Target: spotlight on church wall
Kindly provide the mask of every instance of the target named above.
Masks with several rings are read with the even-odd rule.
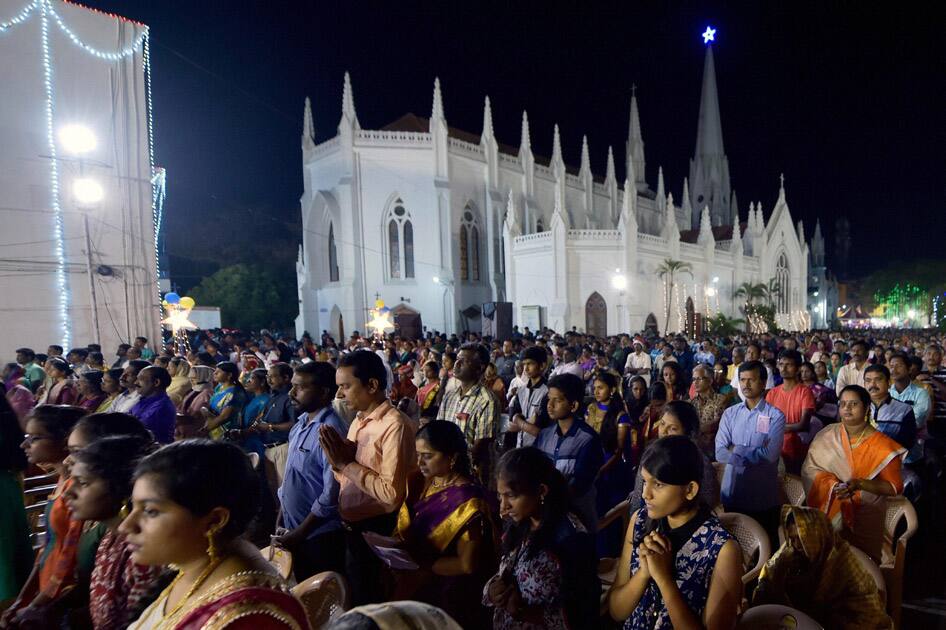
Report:
[[[100,184],[93,179],[87,178],[77,178],[73,183],[73,193],[76,199],[80,204],[89,205],[100,202],[104,197],[104,190]]]
[[[77,156],[83,154],[93,151],[97,145],[97,140],[93,132],[87,127],[83,125],[72,124],[62,127],[59,131],[59,139],[63,149],[67,152]]]
[[[715,296],[716,294],[716,289],[713,287],[706,287],[705,292],[706,296],[711,297]]]
[[[617,290],[622,291],[626,289],[627,283],[625,275],[615,274],[611,280],[612,287]]]

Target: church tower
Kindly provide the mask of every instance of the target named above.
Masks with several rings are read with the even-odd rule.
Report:
[[[697,135],[694,155],[690,162],[689,178],[690,192],[690,205],[692,210],[691,227],[696,230],[699,226],[703,207],[708,205],[712,226],[729,225],[733,223],[730,180],[728,161],[724,150],[712,45],[712,36],[708,37],[704,34],[707,43],[706,49]]]
[[[627,143],[626,144],[626,176],[640,193],[647,190],[645,166],[644,142],[642,136],[636,92],[636,86],[632,86],[632,94],[630,104],[630,111]]]

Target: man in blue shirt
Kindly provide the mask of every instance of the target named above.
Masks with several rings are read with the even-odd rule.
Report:
[[[889,391],[891,397],[910,406],[915,416],[917,431],[917,442],[910,451],[905,461],[906,464],[913,464],[922,460],[924,451],[923,442],[926,435],[926,426],[931,410],[931,402],[929,394],[922,388],[911,381],[909,358],[904,354],[898,352],[891,356],[887,364],[891,377],[891,385]]]
[[[721,498],[726,511],[743,513],[755,519],[766,529],[774,548],[778,544],[779,501],[778,464],[783,442],[785,418],[781,411],[764,400],[767,371],[761,361],[744,361],[737,372],[744,399],[742,403],[732,406],[724,411],[715,440],[716,460],[726,465],[721,490]]]
[[[264,468],[269,486],[274,494],[282,483],[288,454],[289,432],[296,422],[298,413],[289,395],[294,370],[286,363],[275,363],[267,370],[267,381],[270,386],[271,396],[264,410],[259,427],[265,450]]]
[[[343,571],[345,562],[345,539],[338,508],[339,485],[319,440],[320,427],[331,426],[341,437],[347,434],[345,425],[334,412],[331,404],[336,394],[335,370],[330,364],[322,362],[310,362],[297,367],[291,381],[290,397],[296,409],[302,413],[290,430],[288,454],[283,482],[278,492],[280,511],[274,544],[292,551],[295,577],[299,582],[321,571]]]
[[[176,408],[165,391],[171,382],[171,376],[165,368],[157,366],[151,366],[140,370],[136,380],[138,393],[140,397],[137,403],[131,408],[130,413],[141,421],[143,425],[151,431],[156,441],[162,444],[168,444],[173,442],[176,414]]]
[[[691,377],[692,370],[695,364],[693,351],[688,347],[686,338],[682,336],[677,336],[674,340],[674,350],[673,355],[681,367],[688,385]]]
[[[555,423],[539,432],[535,445],[552,459],[556,467],[566,478],[575,511],[589,533],[595,533],[597,525],[595,479],[602,464],[603,452],[599,436],[584,420],[580,413],[584,392],[584,384],[581,378],[566,372],[551,378],[548,383],[548,415]]]

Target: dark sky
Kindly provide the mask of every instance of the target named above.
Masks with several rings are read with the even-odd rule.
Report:
[[[804,219],[809,237],[818,216],[830,239],[835,216],[849,216],[854,240],[852,267],[865,272],[891,261],[945,255],[940,244],[946,231],[946,78],[945,28],[932,3],[907,4],[764,2],[691,5],[661,2],[585,3],[559,10],[552,3],[260,2],[179,2],[147,0],[88,0],[89,5],[143,21],[152,27],[153,86],[157,160],[169,170],[169,251],[181,255],[182,242],[173,233],[197,229],[210,209],[266,208],[275,218],[296,220],[301,192],[300,137],[304,96],[312,97],[317,141],[333,136],[339,119],[343,71],[351,71],[357,112],[363,128],[378,128],[409,111],[429,116],[433,76],[441,77],[448,123],[479,134],[484,95],[491,97],[496,133],[501,142],[518,145],[521,110],[528,109],[535,153],[550,154],[553,123],[561,124],[566,162],[578,165],[582,133],[589,136],[593,171],[603,175],[608,144],[613,144],[621,173],[631,84],[637,83],[649,181],[654,187],[658,165],[663,165],[669,188],[678,199],[694,147],[704,50],[700,34],[708,23],[718,29],[715,53],[725,145],[743,219],[750,200],[761,200],[770,214],[782,171],[793,219]],[[205,227],[208,247],[213,247],[213,229]]]

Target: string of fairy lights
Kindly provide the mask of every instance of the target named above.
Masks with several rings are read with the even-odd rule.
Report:
[[[143,73],[145,78],[145,96],[147,107],[147,131],[152,190],[152,216],[154,224],[156,255],[166,190],[166,176],[163,169],[154,169],[153,130],[153,119],[151,98],[150,43],[149,28],[145,25],[138,25],[141,30],[130,44],[116,51],[104,51],[88,44],[73,31],[56,9],[56,0],[32,0],[11,18],[0,22],[0,35],[26,22],[37,13],[40,20],[41,53],[43,68],[46,136],[50,167],[50,204],[54,215],[53,228],[54,253],[56,261],[56,287],[58,294],[58,312],[60,320],[61,346],[71,347],[72,336],[71,323],[68,313],[70,301],[70,290],[66,275],[67,265],[65,251],[64,214],[61,202],[61,191],[56,138],[56,108],[55,71],[51,46],[51,21],[69,41],[87,54],[109,63],[120,62],[141,52]],[[160,274],[156,258],[156,275]]]

